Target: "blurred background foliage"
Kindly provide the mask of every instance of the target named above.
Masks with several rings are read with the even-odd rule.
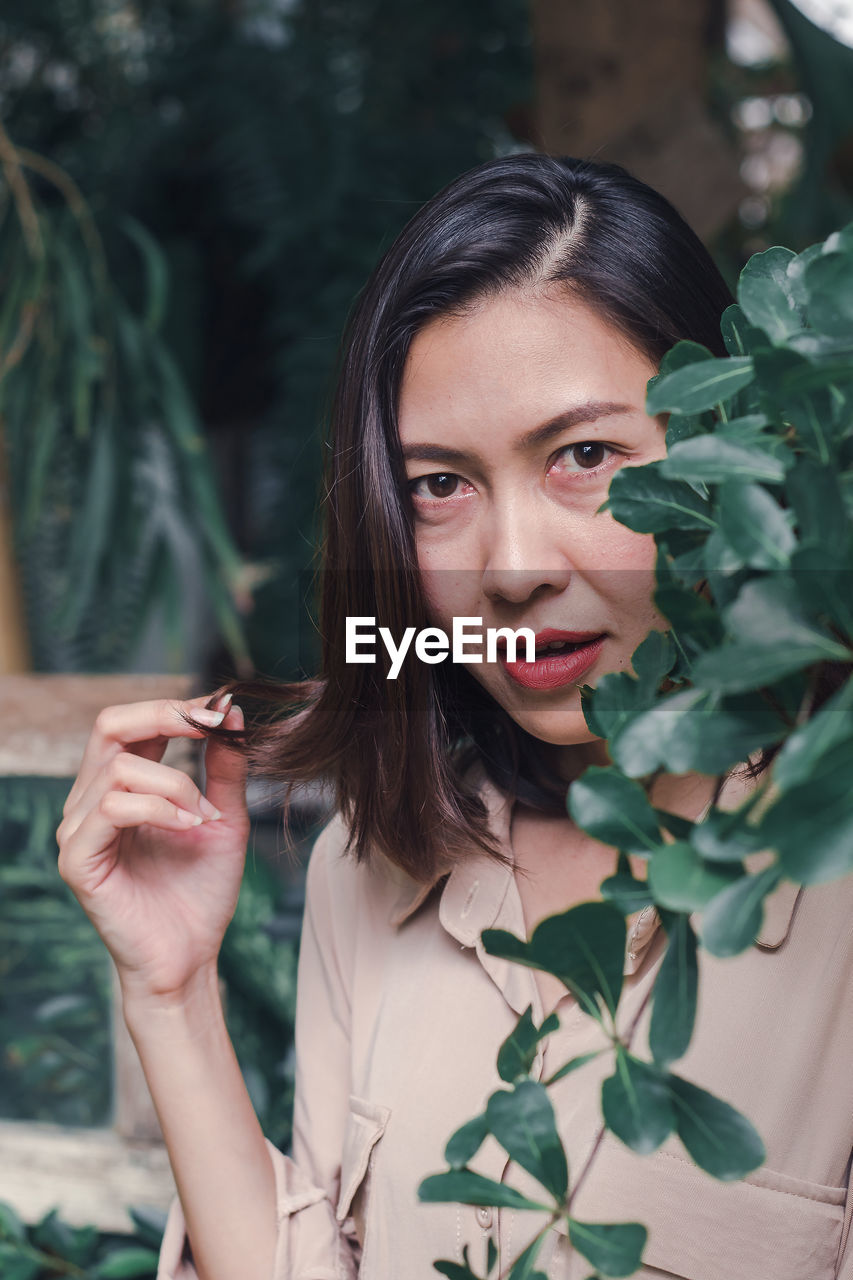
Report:
[[[89,1126],[109,1125],[112,1114],[111,982],[108,958],[103,945],[57,872],[53,836],[69,784],[60,778],[0,778],[0,1118]],[[273,870],[273,848],[278,833],[257,817],[252,826],[245,876],[235,915],[225,935],[219,967],[227,989],[226,1017],[249,1091],[268,1137],[280,1147],[289,1145],[293,1083],[292,1032],[296,979],[295,941],[300,928],[301,886],[298,876],[289,884]],[[297,852],[316,835],[316,825],[308,824],[295,830]]]
[[[162,359],[174,360],[216,459],[230,528],[242,552],[267,579],[246,622],[253,663],[285,675],[298,671],[299,572],[311,564],[320,451],[318,427],[343,318],[378,254],[420,203],[461,170],[513,144],[502,116],[517,97],[529,93],[529,28],[522,0],[501,0],[485,9],[440,0],[426,8],[381,3],[205,3],[198,0],[129,4],[100,0],[9,0],[0,19],[0,100],[7,134],[17,146],[48,157],[84,191],[122,305],[139,315],[154,312],[162,341],[154,360],[138,358],[118,399],[126,416],[134,395],[148,398],[133,415],[100,471],[127,469],[132,448],[141,458],[137,471],[157,485],[161,509],[183,494],[158,435],[175,415]],[[34,501],[15,511],[34,654],[41,669],[126,669],[129,663],[157,659],[140,649],[140,613],[123,602],[149,568],[130,559],[118,540],[110,549],[109,561],[122,566],[123,582],[102,581],[108,613],[91,612],[70,645],[60,643],[45,606],[56,594],[47,575],[59,572],[54,519],[42,503],[39,536],[31,537]],[[75,298],[66,279],[58,282],[53,300],[73,313],[62,317],[62,354],[71,366],[44,411],[56,415],[57,390],[73,418],[94,356],[82,314],[94,287],[82,262],[77,263]],[[209,659],[210,621],[198,631],[177,660]],[[58,214],[55,234],[61,237],[63,195],[35,177],[39,197]],[[192,590],[192,566],[182,565],[195,615],[209,611],[209,594]],[[33,465],[13,436],[13,406],[6,408],[10,452],[30,471]],[[158,496],[125,475],[125,486],[150,511]],[[16,381],[33,389],[45,353],[38,352]],[[74,597],[81,598],[80,558],[63,573]],[[119,510],[99,525],[122,530],[132,511]],[[173,580],[164,615],[184,612]],[[100,325],[125,339],[114,315]],[[233,633],[224,636],[233,657],[240,652]],[[90,563],[98,558],[93,539],[85,537]],[[172,433],[193,433],[188,419]],[[91,476],[99,466],[91,444]]]

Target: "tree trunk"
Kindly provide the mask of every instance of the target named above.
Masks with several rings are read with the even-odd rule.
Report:
[[[536,78],[536,130],[538,147],[545,152],[615,162],[665,194],[703,239],[709,238],[729,220],[746,191],[739,177],[737,153],[710,117],[705,103],[709,54],[725,28],[723,0],[573,0],[531,0]]]

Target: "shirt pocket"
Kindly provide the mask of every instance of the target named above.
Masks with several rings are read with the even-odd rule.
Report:
[[[603,1144],[590,1175],[590,1197],[579,1196],[576,1212],[581,1221],[641,1221],[649,1232],[638,1277],[684,1280],[835,1280],[847,1189],[812,1183],[762,1167],[740,1182],[723,1182],[713,1178],[688,1160],[665,1150],[643,1158],[613,1140]]]
[[[336,1208],[336,1217],[343,1233],[356,1237],[360,1246],[360,1275],[365,1277],[368,1260],[369,1238],[367,1207],[371,1171],[376,1145],[383,1135],[391,1109],[351,1094],[342,1154],[340,1191]]]

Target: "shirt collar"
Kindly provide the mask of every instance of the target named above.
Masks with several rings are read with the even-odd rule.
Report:
[[[422,883],[401,872],[402,886],[393,906],[390,923],[397,928],[411,917],[442,884],[439,917],[444,928],[464,946],[474,946],[481,932],[494,924],[513,886],[512,866],[500,864],[479,849],[475,849],[448,872],[440,873],[429,882]],[[801,886],[785,879],[765,899],[763,923],[754,945],[767,949],[776,949],[787,936]],[[487,823],[500,848],[512,862],[513,853],[510,838],[511,805],[507,796],[491,781],[482,765],[477,763],[468,774],[487,810]],[[639,968],[660,926],[660,917],[655,907],[646,907],[628,916],[624,974],[631,975]],[[749,871],[761,870],[773,860],[773,850],[765,849],[746,856],[745,863]],[[519,937],[525,934],[519,900],[517,918]],[[690,916],[694,928],[701,929],[701,912]],[[698,820],[703,820],[712,806],[709,800]]]

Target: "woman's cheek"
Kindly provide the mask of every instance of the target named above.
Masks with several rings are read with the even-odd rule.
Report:
[[[422,583],[432,624],[440,627],[451,635],[454,616],[474,616],[479,599],[479,579],[475,571],[451,566],[441,557],[419,556]]]

